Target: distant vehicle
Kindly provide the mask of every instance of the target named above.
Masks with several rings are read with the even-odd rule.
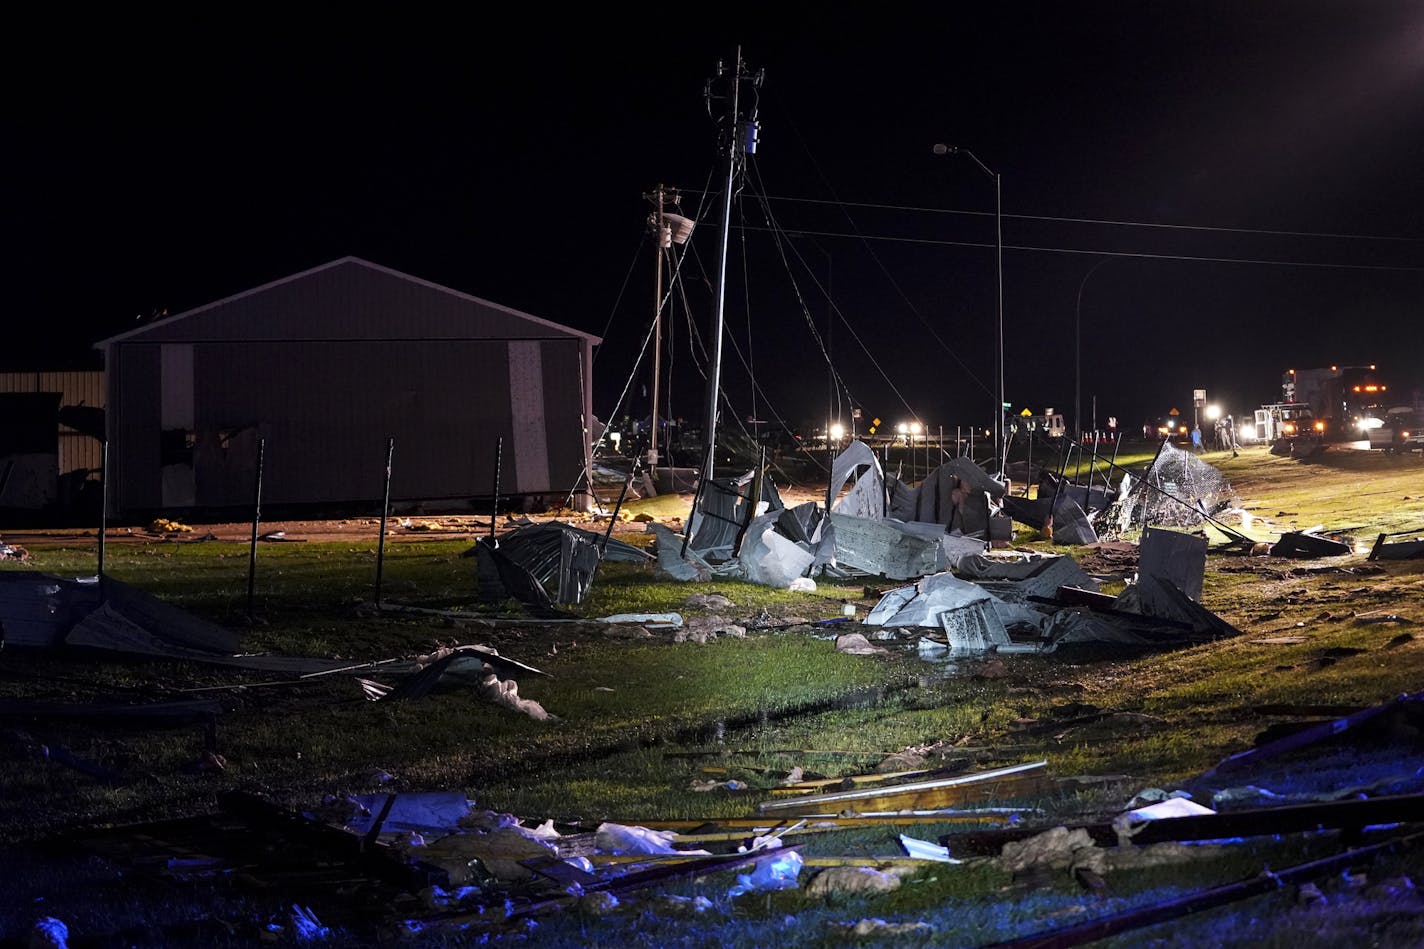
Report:
[[[1254,411],[1254,422],[1241,430],[1242,440],[1267,443],[1272,453],[1299,457],[1314,454],[1324,449],[1326,424],[1324,420],[1316,418],[1310,404],[1298,402],[1283,402],[1264,405]]]
[[[1419,425],[1420,420],[1414,409],[1408,406],[1399,406],[1388,410],[1385,414],[1381,425],[1368,431],[1370,448],[1391,452],[1400,452],[1424,449],[1424,428]]]
[[[1282,398],[1284,402],[1309,404],[1315,420],[1322,423],[1320,430],[1323,437],[1332,441],[1363,439],[1368,430],[1380,425],[1389,396],[1388,387],[1374,366],[1333,366],[1289,371],[1282,375]]]

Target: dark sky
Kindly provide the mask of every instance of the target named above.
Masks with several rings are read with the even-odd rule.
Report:
[[[1093,411],[1135,425],[1174,406],[1189,412],[1194,387],[1237,413],[1278,396],[1280,372],[1292,367],[1375,362],[1399,389],[1424,380],[1424,3],[1386,0],[1186,0],[1173,2],[957,4],[782,8],[775,12],[571,19],[548,8],[482,23],[483,13],[296,22],[288,18],[84,19],[12,29],[5,68],[7,326],[39,341],[5,340],[5,367],[64,361],[160,309],[175,313],[350,254],[605,337],[596,365],[596,413],[609,416],[652,317],[653,273],[645,195],[660,183],[684,190],[684,213],[704,216],[683,271],[690,318],[706,333],[717,261],[721,165],[702,90],[719,59],[766,70],[759,97],[760,143],[733,211],[724,380],[737,411],[807,425],[854,404],[891,422],[916,415],[931,427],[985,422],[992,408],[995,301],[993,183],[968,156],[934,156],[935,142],[965,147],[1001,177],[1006,397],[1017,408]],[[674,310],[673,413],[701,419],[702,392],[681,301]],[[809,324],[825,339],[844,386],[838,406]],[[740,353],[749,359],[764,392],[753,401]]]

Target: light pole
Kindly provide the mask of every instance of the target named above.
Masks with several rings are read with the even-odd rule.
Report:
[[[1081,345],[1081,333],[1080,324],[1081,302],[1084,290],[1088,279],[1101,267],[1115,258],[1108,256],[1097,262],[1085,275],[1080,285],[1075,306],[1075,388],[1074,417],[1075,441],[1081,443],[1082,438],[1081,423],[1081,359],[1080,355]]]
[[[1002,214],[1000,175],[990,169],[968,149],[938,143],[932,147],[935,155],[963,154],[970,158],[994,183],[995,189],[996,261],[997,290],[996,303],[997,326],[995,355],[996,399],[994,414],[995,453],[998,472],[1002,478],[1006,465],[1006,448],[1003,435],[1004,378],[1003,333]]]

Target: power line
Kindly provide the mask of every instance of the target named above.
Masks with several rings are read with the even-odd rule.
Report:
[[[1158,229],[1350,240],[1384,241],[1410,243],[1424,243],[1424,238],[1392,236],[1224,227],[1218,226],[1171,224],[1072,217],[1060,217],[1041,215],[1012,214],[1006,212],[1001,216],[1017,220],[1056,223],[1072,223]],[[985,217],[994,217],[993,211],[975,211],[919,206],[907,206],[783,196],[767,196],[767,201],[863,208],[878,210]]]
[[[1294,267],[1377,271],[1424,272],[1424,266],[1404,266],[1332,263],[1156,253],[1096,250],[1021,244],[1003,244],[1005,250],[1094,256],[1205,262],[1273,265]],[[983,248],[993,248],[998,245],[991,242],[957,241],[938,239],[901,237],[869,234],[859,230],[855,234],[787,228],[786,233],[795,236],[832,237],[892,243]]]

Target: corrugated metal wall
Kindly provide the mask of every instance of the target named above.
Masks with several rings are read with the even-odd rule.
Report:
[[[586,458],[585,414],[589,400],[591,336],[367,265],[339,263],[107,341],[113,410],[110,421],[113,512],[120,513],[163,509],[191,474],[194,506],[202,509],[251,506],[258,440],[263,439],[263,504],[338,504],[381,500],[387,439],[395,438],[392,500],[461,500],[492,495],[500,453],[499,494],[565,495],[577,486]],[[182,432],[159,433],[180,405],[191,410],[191,472],[171,462]]]
[[[77,370],[73,371],[0,372],[0,393],[23,393],[56,392],[61,394],[60,407],[81,405],[103,409],[106,403],[105,372],[92,370]],[[97,471],[101,466],[101,446],[99,440],[58,423],[59,443],[58,471],[61,476],[82,470]]]

